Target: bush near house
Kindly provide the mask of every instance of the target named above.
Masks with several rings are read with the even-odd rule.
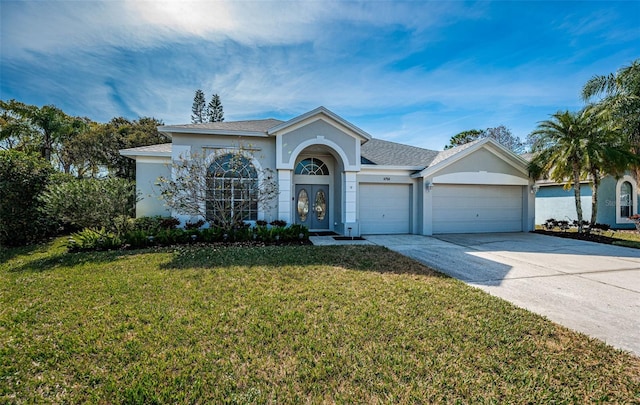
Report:
[[[135,205],[137,198],[135,190],[135,182],[119,178],[108,178],[104,179],[74,179],[49,185],[40,198],[43,204],[43,209],[59,221],[80,228],[106,228],[111,231],[120,232],[121,228],[125,227],[127,220],[135,214]]]
[[[56,226],[47,213],[40,211],[42,203],[37,199],[49,182],[54,170],[48,162],[36,156],[14,150],[0,151],[0,245],[17,246],[35,242],[40,240],[52,233]]]
[[[239,224],[232,229],[213,225],[208,228],[201,229],[198,225],[205,225],[198,221],[183,229],[176,227],[181,223],[178,219],[171,217],[154,216],[129,220],[126,226],[120,228],[115,232],[104,227],[100,228],[86,228],[79,232],[73,233],[69,239],[67,245],[69,251],[80,251],[126,249],[136,249],[154,246],[166,246],[199,243],[219,243],[226,244],[243,243],[264,245],[269,244],[307,244],[309,233],[307,228],[302,225],[294,224],[287,226],[286,221],[274,221],[268,227],[264,221],[257,221],[256,226],[252,226],[246,223]]]

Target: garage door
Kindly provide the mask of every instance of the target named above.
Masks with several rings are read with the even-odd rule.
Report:
[[[522,215],[523,211],[522,202],[522,186],[459,185],[445,185],[437,184],[432,188],[433,198],[433,233],[469,233],[492,232],[522,232]]]
[[[410,185],[396,184],[360,184],[359,197],[359,206],[360,232],[363,234],[398,234],[409,233],[410,227]]]

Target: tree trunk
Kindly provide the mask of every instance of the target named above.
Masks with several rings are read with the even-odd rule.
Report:
[[[578,225],[578,232],[582,234],[583,224],[582,225],[583,218],[583,214],[581,202],[580,177],[580,173],[579,169],[576,164],[574,164],[573,171],[573,182],[575,201],[577,215]]]

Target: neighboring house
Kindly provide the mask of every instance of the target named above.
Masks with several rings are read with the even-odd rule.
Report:
[[[171,161],[197,153],[211,156],[209,165],[217,165],[226,152],[236,150],[241,145],[250,145],[247,174],[267,168],[273,169],[277,175],[279,197],[272,208],[260,206],[247,214],[247,221],[280,219],[292,223],[300,223],[315,231],[333,231],[343,235],[378,234],[424,234],[482,232],[517,232],[533,230],[534,224],[534,195],[526,161],[491,139],[487,138],[444,151],[434,151],[376,139],[322,106],[285,122],[272,119],[262,120],[162,126],[158,129],[171,137],[173,143],[121,150],[121,154],[136,160],[138,190],[144,198],[137,205],[137,216],[170,215],[159,199],[154,184],[159,176],[171,177]],[[193,218],[177,216],[184,222]]]
[[[602,179],[598,192],[597,223],[606,224],[613,229],[635,229],[635,224],[627,218],[638,213],[638,188],[635,179],[628,173],[621,177],[606,176]],[[545,180],[536,182],[535,188],[537,189],[535,201],[535,224],[544,224],[547,219],[566,220],[572,221],[577,219],[574,192],[574,188],[564,189],[565,185]],[[590,181],[583,181],[580,186],[581,200],[584,220],[590,220],[592,208],[592,190]]]

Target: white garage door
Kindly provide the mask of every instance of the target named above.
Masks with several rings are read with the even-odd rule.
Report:
[[[492,232],[522,232],[522,186],[464,185],[445,185],[437,184],[432,188],[433,198],[433,233],[469,233]]]
[[[363,234],[398,234],[409,233],[410,225],[410,185],[398,184],[360,184],[359,195],[359,206],[360,232]]]

